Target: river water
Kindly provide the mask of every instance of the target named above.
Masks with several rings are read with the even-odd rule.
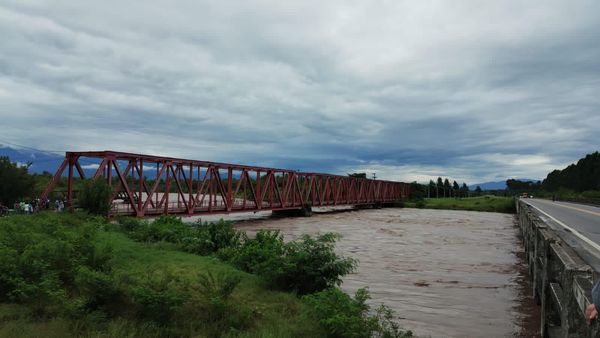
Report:
[[[539,326],[539,310],[533,303],[514,215],[482,212],[391,208],[387,209],[350,211],[334,213],[316,214],[308,218],[259,218],[237,223],[237,227],[251,234],[259,229],[280,229],[288,241],[304,234],[335,232],[343,235],[336,247],[339,253],[359,260],[358,271],[345,277],[342,288],[350,293],[368,285],[374,307],[382,302],[394,309],[401,327],[412,330],[417,336],[432,337],[536,337],[536,331]]]

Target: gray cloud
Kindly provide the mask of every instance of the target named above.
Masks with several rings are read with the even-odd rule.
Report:
[[[597,132],[600,121],[600,23],[595,16],[600,10],[598,1],[506,1],[484,4],[478,1],[382,1],[370,2],[256,1],[232,2],[186,1],[120,2],[111,0],[102,2],[70,1],[5,1],[0,6],[0,95],[1,139],[41,148],[73,150],[110,149],[339,173],[361,170],[376,171],[379,177],[407,180],[424,180],[440,175],[471,182],[514,177],[542,178],[549,170],[563,166],[599,148]]]

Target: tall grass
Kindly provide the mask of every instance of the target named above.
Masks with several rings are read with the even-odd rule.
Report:
[[[428,198],[420,201],[412,202],[406,202],[405,207],[413,207],[431,209],[464,210],[471,211],[481,211],[507,213],[515,213],[515,203],[513,197],[507,197],[487,195],[486,196],[466,198]]]

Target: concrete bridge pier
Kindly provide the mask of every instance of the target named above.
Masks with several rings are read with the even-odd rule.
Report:
[[[277,210],[273,210],[272,212],[272,216],[275,217],[311,217],[313,213],[312,210],[312,206],[307,204],[302,207],[303,208],[297,209]]]

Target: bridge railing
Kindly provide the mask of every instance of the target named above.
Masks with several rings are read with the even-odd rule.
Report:
[[[590,325],[586,325],[585,310],[592,300],[591,293],[594,278],[594,271],[560,236],[534,209],[522,201],[516,200],[518,223],[521,231],[533,289],[533,294],[537,302],[541,307],[541,320],[540,333],[542,337],[600,337],[600,323],[596,320]]]
[[[113,191],[110,215],[132,215],[139,216],[163,214],[184,214],[188,215],[267,210],[299,209],[308,205],[316,207],[325,206],[389,203],[408,198],[409,185],[405,183],[317,173],[305,173],[291,170],[201,161],[108,151],[96,152],[67,152],[65,158],[42,195],[43,200],[49,196],[66,173],[66,193],[67,205],[71,206],[76,198],[75,173],[81,179],[87,179],[80,159],[96,159],[96,165],[85,165],[96,169],[90,179],[104,179]]]

